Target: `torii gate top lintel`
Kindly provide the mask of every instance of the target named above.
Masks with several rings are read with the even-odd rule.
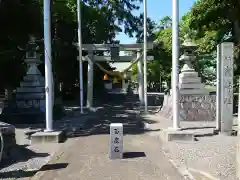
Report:
[[[85,51],[91,52],[92,51],[111,51],[111,55],[109,56],[100,56],[94,55],[90,58],[96,61],[119,62],[128,62],[133,61],[138,58],[137,57],[136,55],[129,56],[123,55],[125,56],[120,56],[119,53],[121,51],[133,51],[138,52],[143,50],[143,44],[139,43],[135,43],[137,44],[82,44],[82,50]],[[147,49],[153,49],[153,43],[148,43],[147,47],[149,48]],[[152,60],[155,58],[152,56],[147,56],[147,60]],[[77,48],[79,47],[78,43],[74,43],[73,46],[74,44]],[[86,59],[87,58],[83,57],[83,61],[86,61]]]
[[[119,50],[122,51],[138,51],[143,50],[143,48],[144,44],[140,43],[137,43],[133,44],[82,44],[82,50],[87,51],[92,50],[107,51],[111,49],[111,47],[119,47]],[[147,46],[148,50],[153,49],[153,43],[148,43]],[[78,43],[74,43],[72,44],[78,48]]]

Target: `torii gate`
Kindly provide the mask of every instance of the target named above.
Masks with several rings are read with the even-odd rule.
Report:
[[[97,61],[118,62],[129,62],[137,60],[138,74],[138,82],[139,86],[138,91],[139,98],[141,105],[144,105],[144,92],[143,71],[143,56],[141,55],[143,50],[143,44],[137,43],[139,44],[82,44],[82,51],[87,51],[88,55],[84,57],[83,56],[83,61],[88,61],[88,82],[87,89],[88,87],[87,94],[87,107],[90,108],[92,107],[93,97],[93,78],[94,70],[93,65],[94,65],[93,61]],[[111,56],[98,56],[94,55],[94,51],[110,51]],[[119,51],[128,51],[135,52],[136,55],[128,56],[119,56]],[[153,43],[149,43],[147,47],[149,48],[147,49],[153,49]],[[154,58],[153,56],[149,56],[148,55],[147,60],[153,60]],[[79,47],[77,43],[74,44],[78,49]],[[79,56],[78,59],[79,61]],[[89,58],[90,60],[87,59]]]

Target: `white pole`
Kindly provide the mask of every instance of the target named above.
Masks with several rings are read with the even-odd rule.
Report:
[[[217,47],[217,91],[216,98],[217,96],[216,104],[217,108],[216,106],[216,131],[219,131],[220,130],[221,122],[221,102],[222,104],[221,99],[221,45],[220,43]]]
[[[144,44],[143,53],[144,59],[143,57],[144,61],[144,103],[145,113],[149,112],[148,111],[147,93],[147,4],[146,0],[144,0]]]
[[[82,42],[81,25],[81,15],[80,0],[77,0],[77,10],[78,26],[78,41],[79,57],[79,74],[80,90],[80,111],[82,115],[83,113],[83,97],[84,99],[83,94],[83,73],[82,62],[83,64],[82,57]]]
[[[53,131],[53,114],[52,109],[53,105],[52,98],[53,94],[52,81],[52,61],[51,42],[51,10],[50,12],[51,1],[49,0],[44,0],[44,38],[45,58],[45,86],[46,106],[46,130],[44,131],[50,132],[48,131]]]
[[[179,76],[178,72],[179,64],[179,23],[179,0],[172,0],[172,85],[173,111],[173,129],[179,129],[180,125],[179,120],[179,93],[178,88]]]

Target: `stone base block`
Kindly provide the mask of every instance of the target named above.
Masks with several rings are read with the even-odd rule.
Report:
[[[63,141],[65,137],[63,132],[61,131],[55,131],[51,132],[37,132],[31,135],[31,144],[46,143],[59,143]]]
[[[215,121],[216,117],[216,96],[214,95],[180,95],[180,120],[183,121]],[[173,112],[172,107],[173,102],[172,101],[172,97],[171,95],[169,96],[164,96],[164,101],[163,106],[161,109],[160,113],[163,117],[168,119],[172,119]]]
[[[220,136],[221,135],[232,136],[237,136],[238,132],[237,134],[237,131],[233,130],[228,130],[230,131],[222,131],[224,132],[219,131]]]
[[[221,133],[221,131],[217,129],[213,129],[213,134],[217,135],[220,134],[218,135],[232,136],[237,136],[238,134],[238,129],[234,127],[232,128],[234,129],[227,131],[222,131]]]
[[[194,141],[195,139],[194,133],[181,131],[176,130],[172,130],[166,129],[168,130],[163,130],[161,134],[161,139],[164,141]]]
[[[197,89],[195,90],[204,89],[204,84],[198,83],[181,83],[183,84],[179,84],[180,91],[182,89],[187,89],[194,90]]]
[[[180,89],[180,92],[179,90],[180,95],[186,95],[184,96],[188,95],[191,96],[198,95],[196,96],[203,95],[208,95],[209,94],[208,90],[207,90],[204,88],[200,88],[198,89]]]

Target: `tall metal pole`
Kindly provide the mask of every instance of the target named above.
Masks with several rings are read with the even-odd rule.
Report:
[[[178,90],[179,84],[179,75],[178,71],[179,65],[179,0],[172,0],[172,85],[173,111],[173,129],[179,129],[180,125],[179,118],[179,88]]]
[[[83,113],[83,97],[84,99],[83,94],[83,73],[82,62],[83,64],[82,57],[82,41],[81,24],[81,13],[80,0],[77,0],[77,10],[78,26],[78,41],[79,57],[79,74],[80,90],[80,111],[82,115]]]
[[[144,46],[143,51],[144,55],[143,53],[144,58],[143,56],[144,64],[144,105],[145,113],[149,112],[148,111],[148,107],[147,94],[147,4],[146,0],[144,0]]]
[[[216,109],[216,131],[219,131],[221,128],[221,45],[220,43],[217,47],[217,92]]]
[[[49,0],[44,0],[44,35],[45,61],[45,86],[46,106],[46,131],[48,132],[53,131],[53,114],[52,109],[53,105],[53,101],[52,97],[53,97],[52,77],[52,59],[51,40],[51,1]]]

